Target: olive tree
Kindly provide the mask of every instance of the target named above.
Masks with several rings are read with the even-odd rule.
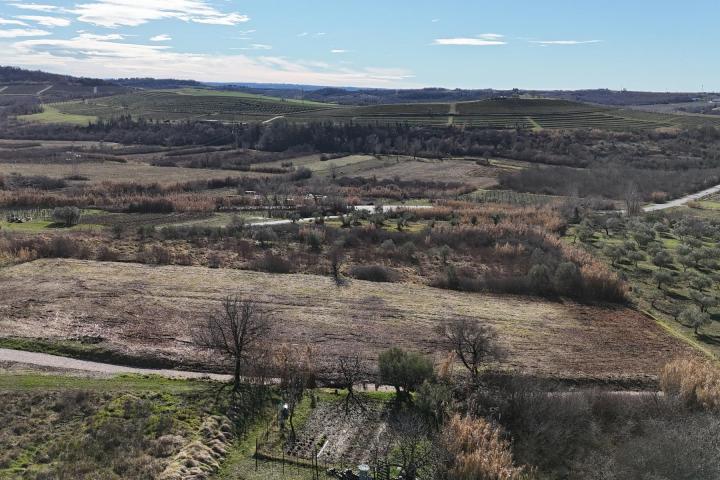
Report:
[[[699,335],[699,329],[712,322],[709,314],[700,310],[700,309],[694,306],[682,311],[679,316],[679,320],[684,324],[694,329],[695,336]]]
[[[379,357],[379,370],[381,381],[386,384],[393,386],[396,391],[398,400],[406,399],[411,401],[411,393],[419,387],[424,381],[433,377],[434,371],[432,362],[427,357],[415,352],[407,352],[400,348],[395,347],[381,353]]]
[[[53,210],[52,217],[54,221],[63,225],[66,227],[70,227],[78,224],[80,220],[81,214],[79,207],[69,206],[63,207],[58,207]]]

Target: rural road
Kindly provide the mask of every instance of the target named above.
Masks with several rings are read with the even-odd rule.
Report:
[[[36,93],[36,96],[42,95],[44,93],[48,91],[53,88],[54,85],[51,85],[43,89]]]
[[[450,104],[450,106],[448,116],[448,126],[452,126],[454,123],[454,118],[456,114],[457,116],[457,103],[455,102]]]
[[[283,118],[284,118],[284,115],[280,115],[269,119],[262,122],[264,124],[269,124],[278,119]]]
[[[280,220],[275,220],[247,223],[246,226],[253,227],[263,227],[285,225],[291,224],[293,220],[285,219]],[[383,205],[383,212],[390,212],[398,210],[406,210],[432,208],[431,206],[421,205],[410,206],[406,205]],[[373,205],[361,205],[354,207],[355,211],[374,212],[376,207]],[[314,221],[316,217],[305,218],[300,219],[295,223],[305,223]],[[340,218],[340,216],[325,216],[324,220],[331,220]]]
[[[644,212],[649,212],[658,211],[681,206],[693,201],[698,200],[704,197],[720,192],[720,184],[705,190],[677,199],[661,204],[650,205],[643,208]]]
[[[129,367],[74,359],[60,356],[0,348],[0,362],[12,362],[37,366],[57,368],[105,374],[113,375],[124,374],[159,375],[164,377],[182,379],[193,379],[208,378],[220,381],[227,381],[231,379],[231,375],[225,375],[165,369],[150,369]]]
[[[39,367],[46,367],[108,375],[134,374],[145,375],[156,375],[168,378],[181,379],[210,379],[222,382],[232,381],[232,375],[215,374],[177,370],[136,368],[96,362],[80,360],[47,354],[0,348],[0,362],[8,362],[17,363]],[[647,391],[619,391],[605,391],[606,394],[622,396],[650,398],[663,395],[663,392]],[[375,386],[371,381],[366,384],[356,384],[356,391],[393,391],[391,387],[384,385]],[[547,396],[568,397],[585,393],[581,391],[561,391],[557,392],[546,392]],[[278,383],[280,379],[271,379]]]

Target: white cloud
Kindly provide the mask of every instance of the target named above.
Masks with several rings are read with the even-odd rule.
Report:
[[[248,47],[244,47],[232,48],[234,50],[272,50],[272,45],[254,43],[254,44],[249,45]]]
[[[21,15],[16,17],[16,18],[37,23],[43,26],[50,27],[66,27],[70,25],[71,21],[65,18],[48,16]]]
[[[98,0],[93,3],[85,3],[76,5],[70,12],[78,15],[78,20],[98,26],[113,28],[121,26],[138,26],[153,20],[172,19],[205,24],[232,26],[249,21],[249,16],[236,12],[224,13],[211,6],[204,0]]]
[[[182,53],[169,50],[167,46],[134,44],[100,39],[84,34],[68,40],[52,38],[19,41],[3,48],[3,63],[31,68],[76,75],[105,78],[115,77],[153,76],[159,78],[182,78],[203,81],[241,81],[267,83],[290,83],[340,86],[355,85],[362,87],[403,86],[415,86],[408,81],[412,78],[411,73],[403,69],[349,68],[339,67],[317,62],[311,62],[268,56],[252,57],[241,54],[208,54]]]
[[[487,33],[479,35],[478,36],[479,38],[487,40],[496,40],[501,39],[505,36],[504,35],[493,33]]]
[[[331,53],[336,54],[342,54],[350,52],[348,51],[350,50],[342,49],[333,49],[332,48]]]
[[[549,41],[530,41],[530,43],[544,45],[570,45],[591,44],[603,42],[600,40],[587,40],[583,41],[577,40],[553,40]]]
[[[440,19],[436,18],[431,20],[432,23],[436,23],[440,22]]]
[[[325,36],[328,34],[325,32],[318,32],[313,35],[316,37],[320,37]]]
[[[0,17],[0,25],[12,25],[23,26],[27,26],[27,23],[18,20],[14,20],[6,19]]]
[[[160,34],[150,38],[150,41],[157,42],[162,42],[171,41],[172,37],[166,34]]]
[[[249,21],[251,19],[246,15],[242,15],[238,13],[230,13],[230,14],[193,18],[190,20],[196,23],[216,25],[220,25],[233,26],[245,22]]]
[[[6,29],[4,30],[0,29],[0,38],[8,38],[29,37],[44,36],[52,34],[47,31],[36,29]]]
[[[30,54],[36,53],[41,56],[48,54],[52,56],[79,59],[92,59],[103,58],[107,61],[108,59],[121,58],[129,59],[136,58],[146,58],[169,47],[122,43],[117,42],[119,35],[99,35],[84,33],[71,39],[49,39],[27,40],[18,42],[13,45],[18,51]]]
[[[35,11],[46,12],[52,12],[60,10],[57,6],[44,4],[26,3],[11,3],[10,5],[17,8]]]
[[[100,35],[91,33],[87,33],[83,31],[77,32],[80,34],[78,38],[82,39],[102,41],[109,41],[122,40],[126,36],[119,34],[112,34]]]
[[[308,36],[309,33],[307,32],[302,32],[297,35],[299,37],[304,37]]]
[[[495,39],[490,39],[466,37],[459,37],[455,38],[445,38],[435,39],[433,43],[434,45],[453,46],[489,46],[506,45],[506,42]]]

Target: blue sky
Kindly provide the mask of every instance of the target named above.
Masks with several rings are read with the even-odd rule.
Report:
[[[104,77],[148,76],[186,78],[208,81],[264,82],[397,88],[431,86],[470,88],[512,88],[563,89],[596,88],[687,91],[720,90],[720,1],[612,0],[600,1],[572,0],[461,1],[397,0],[89,0],[0,0],[0,64],[78,75]]]

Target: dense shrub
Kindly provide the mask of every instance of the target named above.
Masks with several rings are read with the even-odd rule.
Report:
[[[11,174],[9,177],[0,178],[0,188],[11,189],[15,190],[24,188],[28,189],[47,190],[53,190],[65,188],[68,184],[62,179],[58,179],[40,175],[30,176],[25,176],[17,174]]]
[[[175,206],[170,200],[163,198],[148,198],[137,202],[130,203],[127,208],[127,213],[171,213],[175,210]]]
[[[312,170],[309,169],[304,167],[301,167],[292,173],[290,178],[293,181],[305,180],[311,178],[313,174]]]
[[[252,263],[252,267],[257,270],[263,271],[271,273],[287,274],[293,272],[293,264],[284,258],[268,251],[261,259],[256,260]]]
[[[356,279],[377,282],[393,282],[397,280],[397,274],[389,268],[381,265],[355,265],[350,270],[350,275]]]

